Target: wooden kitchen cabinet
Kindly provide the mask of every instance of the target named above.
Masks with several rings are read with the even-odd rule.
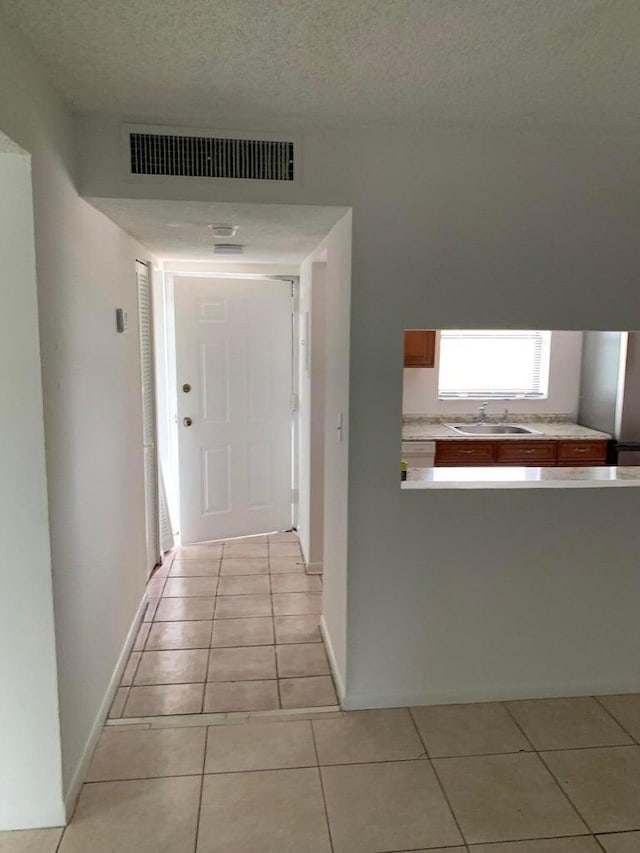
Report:
[[[528,440],[524,441],[511,440],[497,442],[496,462],[500,464],[524,466],[530,465],[541,466],[554,466],[556,462],[556,442],[552,440]]]
[[[606,464],[606,456],[607,444],[606,440],[558,440],[550,439],[530,440],[461,440],[436,441],[435,466],[481,466],[498,465],[551,467],[556,466],[598,466]]]
[[[557,442],[557,464],[560,466],[594,466],[606,464],[607,446],[607,440],[562,440]]]
[[[404,367],[433,368],[435,363],[436,330],[405,330],[404,335]]]
[[[496,443],[492,441],[447,440],[449,441],[436,441],[436,450],[435,465],[464,465],[468,466],[477,465],[493,465],[496,460]]]

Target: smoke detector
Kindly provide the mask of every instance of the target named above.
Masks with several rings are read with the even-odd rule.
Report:
[[[227,255],[242,255],[244,250],[244,245],[240,244],[224,243],[218,243],[220,244],[215,244],[213,250],[214,254]]]
[[[229,239],[234,238],[238,230],[238,225],[219,225],[211,224],[207,227],[213,236],[213,237],[221,239]]]

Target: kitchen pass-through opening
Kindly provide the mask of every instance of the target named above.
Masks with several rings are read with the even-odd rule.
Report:
[[[632,485],[640,483],[640,333],[631,331],[568,331],[541,329],[409,329],[404,331],[403,396],[400,478],[403,489],[442,487],[491,487]]]

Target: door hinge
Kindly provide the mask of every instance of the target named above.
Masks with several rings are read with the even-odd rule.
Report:
[[[293,412],[297,412],[298,410],[298,394],[293,392],[292,392],[290,396],[291,398],[291,411]]]
[[[291,503],[295,505],[297,505],[299,501],[299,492],[298,488],[292,488],[291,491]]]

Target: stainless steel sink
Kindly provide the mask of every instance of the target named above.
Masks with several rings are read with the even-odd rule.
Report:
[[[444,424],[450,429],[458,434],[471,436],[476,435],[523,435],[527,434],[532,435],[540,435],[541,433],[528,427],[506,424],[474,423],[476,424]]]

